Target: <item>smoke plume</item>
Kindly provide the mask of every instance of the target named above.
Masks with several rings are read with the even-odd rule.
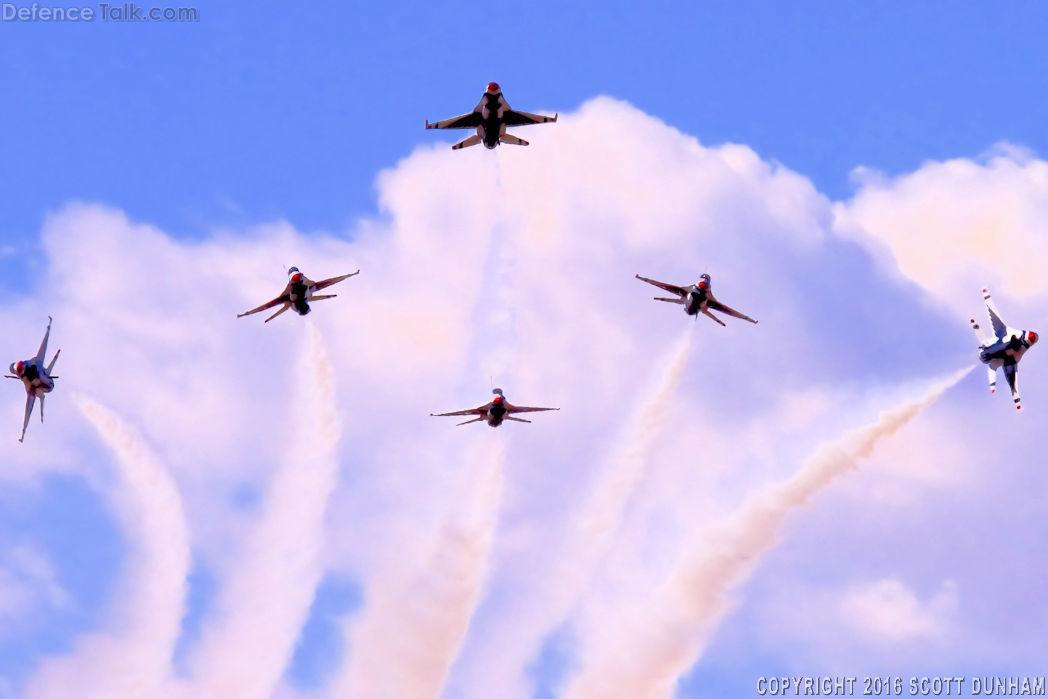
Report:
[[[703,545],[684,555],[664,583],[639,610],[617,613],[610,629],[606,623],[583,639],[583,668],[569,683],[565,697],[672,697],[678,678],[699,659],[712,632],[731,606],[730,593],[750,575],[763,555],[775,547],[787,516],[870,453],[879,442],[891,436],[963,378],[970,370],[966,369],[932,385],[925,393],[881,414],[878,420],[817,449],[793,478],[767,487],[750,499],[736,514],[707,534]]]

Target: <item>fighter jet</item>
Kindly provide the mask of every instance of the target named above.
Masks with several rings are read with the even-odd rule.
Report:
[[[37,354],[33,358],[15,362],[9,366],[11,374],[5,377],[22,380],[27,393],[26,407],[22,433],[19,442],[23,442],[27,427],[36,398],[40,397],[40,411],[41,423],[44,418],[44,403],[45,395],[54,389],[54,380],[60,377],[50,375],[60,353],[59,349],[45,368],[44,363],[52,320],[49,315],[49,322]]]
[[[1038,341],[1038,334],[1033,331],[1020,331],[1007,326],[1002,320],[987,289],[983,287],[982,291],[988,314],[994,333],[994,338],[988,338],[974,318],[970,319],[970,323],[978,338],[980,345],[980,361],[987,365],[990,390],[993,394],[996,389],[996,370],[1003,367],[1004,373],[1010,387],[1016,409],[1021,411],[1021,401],[1017,385],[1017,364],[1029,348]]]
[[[431,414],[431,416],[477,416],[472,419],[458,424],[458,426],[480,421],[486,421],[490,427],[497,427],[502,424],[503,420],[508,420],[528,423],[532,421],[511,416],[516,413],[558,410],[560,408],[526,407],[514,406],[505,400],[502,389],[494,388],[492,392],[496,397],[490,402],[477,408],[440,414]]]
[[[281,305],[281,308],[265,320],[266,323],[293,307],[299,315],[307,315],[310,311],[309,302],[333,298],[338,294],[315,295],[315,292],[324,289],[359,273],[360,271],[315,282],[304,276],[297,267],[291,267],[288,271],[289,281],[283,292],[276,298],[256,308],[237,315],[238,318],[256,313]]]
[[[711,309],[754,323],[759,322],[717,301],[712,292],[710,274],[703,273],[697,283],[683,287],[656,281],[636,274],[636,278],[665,290],[678,296],[678,298],[669,298],[655,297],[656,300],[672,303],[682,304],[686,313],[691,316],[696,316],[700,312],[723,326],[724,322],[710,312]]]
[[[434,123],[426,122],[426,129],[476,129],[476,134],[452,146],[453,151],[483,142],[486,148],[493,149],[501,143],[528,146],[529,142],[507,133],[506,127],[557,122],[557,115],[550,117],[511,110],[503,95],[498,84],[492,81],[475,109],[470,113]]]

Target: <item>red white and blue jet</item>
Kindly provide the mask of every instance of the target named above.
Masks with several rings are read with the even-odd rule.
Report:
[[[505,400],[502,389],[494,387],[493,392],[496,397],[490,402],[476,408],[439,414],[431,414],[431,416],[474,416],[473,419],[460,423],[456,426],[482,421],[486,421],[490,427],[498,427],[505,420],[529,423],[532,421],[512,416],[517,413],[559,410],[559,408],[529,407],[514,406]]]
[[[61,351],[59,349],[46,367],[44,363],[52,320],[49,315],[49,322],[37,354],[32,358],[16,362],[10,365],[10,374],[6,378],[18,379],[23,382],[27,395],[25,414],[22,433],[19,442],[23,441],[36,398],[40,397],[40,411],[41,423],[44,418],[44,401],[45,395],[54,389],[54,380],[59,377],[50,375]]]
[[[717,301],[712,292],[711,278],[709,274],[703,273],[697,283],[686,286],[678,286],[661,282],[636,275],[636,278],[676,295],[676,298],[670,298],[654,297],[655,300],[683,305],[684,310],[688,315],[697,317],[697,314],[702,313],[723,326],[724,322],[709,311],[715,310],[756,324],[758,321],[727,306]]]
[[[280,305],[280,309],[265,320],[266,323],[292,307],[300,315],[307,315],[310,311],[309,302],[333,298],[338,294],[315,295],[315,292],[324,289],[359,273],[360,271],[315,282],[306,277],[296,266],[288,269],[288,283],[281,295],[270,301],[256,308],[237,315],[238,318],[260,312]]]
[[[996,369],[1002,369],[1010,388],[1016,409],[1021,411],[1021,400],[1017,384],[1017,365],[1028,349],[1039,340],[1038,334],[1034,331],[1013,329],[1003,322],[987,289],[982,288],[983,297],[986,304],[988,316],[994,333],[994,338],[987,337],[974,318],[970,319],[970,323],[978,338],[980,345],[980,361],[987,365],[990,390],[993,394],[996,389]]]
[[[476,129],[476,133],[451,147],[455,150],[483,143],[486,148],[493,149],[501,143],[526,146],[530,143],[506,132],[506,127],[556,122],[558,114],[551,117],[512,110],[502,95],[501,89],[497,83],[491,81],[476,108],[467,114],[434,123],[426,122],[426,129]]]

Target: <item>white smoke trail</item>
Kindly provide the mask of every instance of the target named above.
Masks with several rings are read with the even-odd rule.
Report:
[[[582,549],[602,555],[611,543],[621,523],[628,502],[644,475],[648,465],[648,457],[653,440],[658,436],[690,358],[694,334],[690,327],[678,341],[652,393],[645,398],[626,432],[626,441],[613,451],[613,455],[603,468],[603,476],[598,480],[594,494],[581,511],[579,523],[583,534]],[[569,558],[577,561],[578,551],[566,552]]]
[[[361,699],[399,697],[423,698],[439,696],[467,632],[472,615],[480,599],[489,564],[503,488],[505,453],[503,434],[488,434],[468,455],[464,477],[473,490],[444,523],[430,558],[417,567],[412,575],[396,582],[385,578],[367,585],[367,608],[361,618],[351,623],[347,634],[352,657],[345,674],[335,682],[331,696]]]
[[[793,478],[767,487],[750,500],[733,516],[706,537],[706,545],[684,555],[667,580],[635,614],[624,613],[611,620],[606,619],[584,639],[582,669],[568,684],[565,697],[672,697],[678,678],[700,658],[710,635],[730,607],[730,592],[750,575],[763,555],[775,546],[786,517],[871,452],[880,441],[891,436],[970,372],[968,368],[934,384],[924,394],[880,415],[878,420],[818,449]]]
[[[175,481],[142,439],[115,414],[86,396],[73,395],[75,404],[116,456],[116,480],[110,495],[132,548],[116,600],[115,619],[110,630],[81,639],[73,655],[46,662],[28,684],[25,695],[31,697],[69,696],[72,690],[78,697],[159,696],[169,678],[170,666],[186,604],[187,580],[191,562],[190,537],[180,495]]]
[[[493,677],[510,678],[520,673],[534,657],[544,636],[569,619],[588,585],[616,539],[630,502],[646,472],[652,442],[658,435],[691,358],[694,334],[689,327],[668,354],[668,361],[647,396],[642,399],[623,432],[623,437],[611,450],[596,479],[592,496],[580,506],[576,517],[571,521],[552,566],[542,577],[556,584],[540,584],[524,599],[514,600],[509,603],[514,610],[503,615],[507,622],[496,622],[496,627],[488,633],[494,641],[480,647],[482,661],[472,665],[468,691],[471,696],[484,697],[483,678]],[[502,687],[503,692],[514,691]]]
[[[307,390],[299,403],[296,446],[273,477],[258,520],[248,538],[248,545],[222,589],[215,622],[203,631],[199,646],[193,650],[194,691],[197,696],[265,698],[273,693],[291,657],[323,573],[324,520],[327,504],[337,484],[339,465],[337,449],[340,434],[333,383],[334,379],[323,340],[316,326],[309,321],[309,339],[305,360],[310,369]]]

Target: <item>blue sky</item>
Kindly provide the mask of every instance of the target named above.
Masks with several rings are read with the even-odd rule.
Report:
[[[8,104],[0,119],[6,138],[0,188],[4,240],[26,240],[40,227],[41,213],[73,198],[114,203],[177,234],[197,235],[220,222],[250,222],[285,217],[303,229],[332,228],[375,210],[373,177],[431,137],[421,123],[468,111],[488,80],[501,81],[511,104],[527,109],[571,110],[598,93],[624,99],[706,143],[741,142],[811,178],[821,190],[837,198],[849,192],[849,172],[860,164],[897,174],[926,160],[975,155],[1001,139],[1044,151],[1044,93],[1048,64],[1041,40],[1048,9],[1036,2],[1017,2],[1003,8],[977,3],[743,2],[607,3],[598,8],[560,3],[492,4],[476,14],[443,3],[208,4],[195,25],[4,24],[0,86]]]
[[[194,24],[0,23],[0,291],[4,358],[36,347],[44,316],[54,312],[66,391],[49,399],[47,424],[31,423],[25,449],[0,448],[8,473],[0,503],[0,591],[0,696],[47,696],[71,668],[95,665],[123,615],[138,562],[165,550],[129,525],[127,499],[147,498],[79,414],[73,391],[116,409],[169,473],[182,501],[167,524],[189,528],[187,595],[172,601],[174,687],[191,695],[235,670],[199,657],[206,644],[244,631],[236,562],[262,572],[289,549],[255,560],[257,530],[299,533],[321,551],[282,582],[304,594],[298,608],[289,601],[258,657],[285,657],[270,688],[278,697],[318,696],[374,681],[402,650],[384,632],[395,625],[448,654],[417,667],[449,697],[476,697],[480,680],[529,677],[534,696],[578,696],[573,673],[589,679],[621,650],[604,644],[695,561],[707,528],[800,469],[812,452],[971,358],[966,316],[981,312],[977,284],[993,282],[1007,319],[1035,325],[1048,309],[1048,292],[1032,278],[1045,257],[1036,222],[1044,207],[1048,7],[1043,4],[799,2],[490,4],[480,12],[445,3],[206,4]],[[682,650],[677,697],[745,696],[763,674],[997,671],[1033,675],[1048,619],[1031,603],[1044,582],[1036,492],[1044,480],[983,437],[997,433],[1020,454],[1044,453],[1033,417],[1016,424],[1005,396],[987,398],[981,366],[873,457],[871,473],[851,474],[778,532],[780,547],[748,553],[763,563],[719,593],[738,600],[688,627],[701,646]],[[342,443],[316,459],[341,470],[313,473],[306,522],[269,487],[296,472],[306,429],[295,422],[301,391],[302,323],[231,325],[231,316],[279,289],[278,264],[364,269],[315,320],[327,345]],[[529,150],[447,152],[448,134],[424,131],[423,123],[470,111],[489,80],[498,80],[513,108],[566,115],[559,125],[528,130]],[[761,319],[759,335],[698,320],[685,354],[671,354],[683,317],[652,305],[633,272],[681,282],[709,264],[725,301]],[[486,401],[490,374],[521,402],[563,404],[564,411],[478,439],[414,417]],[[615,508],[616,533],[585,559],[565,531],[635,452],[666,468],[645,470]],[[645,387],[662,384],[678,404],[709,409],[709,420],[671,410],[657,436],[637,430],[666,405]],[[1048,381],[1035,362],[1024,362],[1024,394],[1034,411]],[[887,631],[865,616],[873,609],[918,620]],[[2,406],[13,432],[24,398],[9,385]],[[905,237],[931,239],[954,257],[941,262]],[[449,611],[444,623],[382,594]],[[827,634],[798,630],[793,601]],[[538,571],[550,569],[569,592],[551,593]],[[661,362],[684,368],[674,380],[660,374]],[[1001,251],[983,244],[1000,223]],[[991,572],[1022,566],[1021,581]],[[593,569],[577,580],[573,555]],[[950,560],[993,560],[957,570]]]

